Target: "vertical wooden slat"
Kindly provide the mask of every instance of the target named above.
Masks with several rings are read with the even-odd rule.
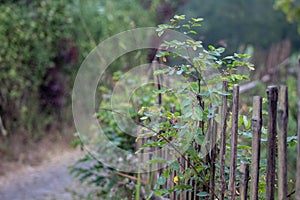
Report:
[[[187,198],[185,199],[190,200],[195,200],[196,198],[195,194],[197,193],[197,184],[195,180],[189,180],[189,185],[190,183],[193,188],[193,191],[188,193],[187,196]],[[190,159],[191,164],[193,164],[195,163],[191,160]],[[188,165],[189,167],[191,166],[189,165]],[[194,145],[196,145],[195,143]]]
[[[206,149],[207,155],[206,153],[205,160],[205,164],[206,166],[210,166],[211,155],[210,154],[212,139],[212,137],[213,119],[208,119],[207,122],[206,132],[206,136],[207,140],[205,144],[204,144]],[[210,181],[206,181],[206,184],[204,184],[203,191],[207,192],[207,194],[210,194],[205,197],[203,199],[207,200],[210,199],[211,188],[210,187]],[[204,170],[204,177],[209,176],[211,168]]]
[[[280,86],[279,90],[279,94],[278,115],[278,164],[278,198],[279,200],[283,200],[287,199],[287,190],[288,192],[287,183],[287,135],[288,113],[288,88],[285,86]]]
[[[253,106],[252,127],[253,134],[252,139],[252,149],[251,170],[251,179],[250,196],[250,200],[258,200],[258,190],[259,172],[260,152],[261,137],[262,119],[262,97],[256,95],[253,99]]]
[[[216,168],[215,164],[216,160],[217,148],[216,142],[217,138],[217,132],[218,126],[216,121],[214,119],[213,121],[212,129],[211,146],[211,151],[210,168],[210,181],[209,185],[210,191],[210,200],[214,200],[215,198],[215,172]]]
[[[267,169],[266,174],[267,172],[266,189],[266,199],[269,200],[274,200],[275,184],[275,180],[276,158],[276,137],[277,133],[276,126],[277,110],[278,90],[276,86],[269,86],[267,90],[268,102],[268,119],[269,117],[268,126],[268,133],[267,154]]]
[[[235,200],[236,198],[236,177],[237,157],[237,149],[238,129],[238,121],[239,101],[239,86],[235,84],[233,87],[233,97],[232,116],[232,125],[231,140],[230,159],[230,166],[229,183],[228,188],[229,196],[231,200]]]
[[[220,143],[220,176],[219,174],[220,178],[219,185],[220,183],[219,192],[219,199],[222,200],[224,199],[225,190],[226,190],[225,171],[225,165],[226,145],[226,133],[227,125],[228,111],[227,104],[228,96],[226,95],[225,94],[222,98],[221,118],[221,124]],[[223,82],[223,92],[228,92],[228,82],[224,81]]]
[[[173,189],[175,185],[174,184],[174,178],[176,175],[174,170],[171,170],[170,178],[168,180],[168,188]],[[174,104],[171,104],[170,107],[170,112],[174,114],[175,112],[175,108]],[[169,197],[171,198],[169,199],[175,199],[175,192],[171,192],[173,193],[170,193]],[[173,125],[175,124],[173,124],[175,119],[172,119],[172,120],[171,124]],[[167,159],[167,158],[168,157],[164,158]],[[169,152],[170,154],[170,151]]]
[[[200,96],[201,89],[200,84],[200,80],[198,80],[198,84],[199,88],[198,92],[199,94],[197,96],[197,101],[198,105],[202,108],[203,111],[205,107],[205,106],[204,102],[201,95]],[[198,122],[198,126],[202,131],[203,136],[205,134],[204,127],[205,129],[205,124],[204,120],[202,120]],[[202,191],[209,193],[209,191],[207,187],[208,185],[204,183],[203,182],[202,186],[199,185],[199,190],[200,188],[201,187],[202,187]],[[206,147],[205,144],[201,147],[201,145],[196,144],[196,151],[200,151],[201,148],[207,148]],[[203,176],[206,177],[207,170],[204,170]],[[205,160],[205,164],[207,165],[207,163]],[[207,127],[209,126],[208,124]],[[207,157],[206,158],[207,160]]]
[[[297,133],[298,137],[297,150],[297,167],[296,182],[296,186],[295,190],[296,192],[295,196],[296,200],[300,200],[300,56],[299,58],[298,76],[298,85],[297,83],[298,91],[298,126]]]
[[[249,166],[247,162],[242,161],[241,163],[240,170],[241,174],[240,183],[240,200],[247,200],[248,194],[247,195],[248,188],[249,172]]]
[[[157,170],[153,172],[153,183],[155,184],[160,176],[163,172],[162,165],[161,163],[154,163],[153,162],[152,167]],[[156,85],[157,90],[161,90],[163,88],[161,88],[163,84],[162,77],[161,75],[154,75],[154,81]],[[160,154],[163,152],[159,151],[162,149],[159,147],[152,147],[152,152],[153,152],[151,160],[154,156],[156,158],[160,158],[164,155]],[[160,68],[159,64],[157,60],[153,60],[152,63],[153,72],[154,72]],[[158,107],[161,107],[162,105],[162,94],[160,93],[158,93],[157,98]],[[160,122],[163,120],[160,118],[159,117],[158,122]],[[156,136],[152,139],[157,140]]]
[[[180,160],[181,165],[180,170],[182,173],[184,171],[187,165],[185,164],[187,164],[185,159],[181,156],[179,160]],[[186,198],[186,192],[181,192],[181,194],[179,196],[179,200],[185,200]],[[182,183],[180,184],[185,184],[186,182]]]

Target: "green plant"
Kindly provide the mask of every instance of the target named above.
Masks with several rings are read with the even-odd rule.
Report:
[[[141,149],[148,147],[163,148],[169,145],[171,150],[179,154],[189,165],[184,171],[180,171],[178,166],[182,165],[182,163],[178,163],[177,159],[173,160],[164,160],[164,158],[153,158],[165,162],[172,163],[170,170],[178,172],[178,184],[172,188],[166,188],[162,187],[170,177],[169,168],[161,175],[154,187],[154,194],[160,196],[164,196],[176,191],[176,194],[186,191],[194,191],[189,182],[194,181],[208,189],[202,192],[198,190],[197,195],[202,197],[207,196],[210,191],[208,187],[208,182],[210,166],[206,161],[205,152],[201,155],[198,151],[199,146],[206,145],[204,142],[212,129],[208,122],[220,121],[220,114],[216,111],[220,104],[220,100],[222,96],[226,95],[230,97],[230,93],[222,91],[222,82],[227,81],[231,90],[234,83],[235,84],[247,79],[248,75],[238,74],[238,68],[243,67],[253,70],[253,65],[247,62],[248,55],[242,54],[235,54],[231,56],[222,56],[225,50],[224,48],[217,48],[209,45],[208,49],[204,48],[201,41],[186,39],[185,41],[167,40],[161,44],[163,50],[156,55],[162,60],[171,62],[176,64],[155,72],[154,75],[161,75],[184,77],[186,81],[179,89],[170,87],[168,88],[167,92],[176,94],[177,97],[181,97],[181,111],[179,104],[175,105],[176,109],[175,113],[169,112],[167,107],[160,109],[153,113],[145,113],[141,119],[143,123],[147,124],[147,120],[158,116],[163,120],[149,131],[153,133],[152,137],[153,139],[144,144]],[[170,24],[159,25],[157,30],[159,36],[164,36],[165,30],[169,29],[178,30],[187,35],[192,34],[196,34],[195,27],[201,26],[202,18],[186,20],[184,15],[176,16],[170,20]],[[214,69],[218,72],[216,76],[206,76],[206,71]],[[239,125],[243,125],[249,129],[249,122],[248,118],[244,118]],[[179,147],[182,147],[188,145],[186,151],[182,151]],[[160,92],[163,96],[167,91],[162,89]],[[196,146],[191,146],[191,142],[195,142]],[[180,57],[184,57],[185,61],[181,61]],[[175,138],[172,142],[167,138]],[[156,110],[150,106],[149,110]]]
[[[209,129],[208,121],[220,121],[220,116],[216,110],[220,105],[220,99],[225,95],[230,97],[230,93],[222,91],[222,82],[227,80],[231,91],[233,85],[248,78],[248,75],[238,74],[238,68],[243,67],[253,70],[253,65],[245,60],[249,57],[244,54],[235,54],[231,56],[222,56],[225,50],[224,48],[217,48],[210,45],[207,49],[203,47],[202,41],[196,41],[188,38],[184,41],[170,40],[165,40],[161,46],[162,50],[157,55],[158,59],[165,62],[169,61],[172,65],[154,72],[154,76],[172,76],[179,79],[183,78],[182,85],[176,88],[170,86],[157,89],[154,85],[145,87],[141,90],[136,90],[132,97],[129,109],[131,114],[130,117],[144,127],[143,134],[138,137],[137,141],[141,139],[146,139],[147,141],[143,143],[138,152],[148,148],[163,148],[169,145],[169,150],[179,154],[179,157],[184,158],[191,166],[184,171],[179,171],[181,163],[176,160],[166,160],[165,158],[155,157],[148,161],[150,165],[161,162],[170,164],[170,169],[166,169],[158,179],[153,189],[150,185],[143,184],[143,187],[149,195],[163,196],[173,192],[179,194],[184,191],[192,191],[191,186],[185,183],[192,180],[207,187],[207,182],[209,166],[203,158],[205,155],[198,155],[197,151],[191,144],[192,140],[196,143],[198,147],[203,143]],[[109,109],[111,94],[105,94],[107,91],[105,87],[100,87],[102,94],[102,99],[97,117],[104,128],[103,130],[107,137],[116,145],[130,151],[134,151],[136,146],[128,146],[123,144],[130,144],[132,138],[124,135],[123,131],[119,129],[113,118],[113,112]],[[202,19],[196,19],[186,20],[184,15],[179,16],[177,15],[171,19],[171,24],[167,24],[159,25],[157,30],[159,36],[164,37],[164,33],[169,29],[178,30],[187,35],[197,33],[193,28],[201,26]],[[100,184],[104,179],[97,179],[97,173],[90,173],[97,169],[98,164],[83,171],[75,167],[73,171],[82,177],[95,179]],[[176,171],[178,175],[175,180],[178,184],[173,188],[161,188],[170,177],[170,171]],[[213,69],[216,76],[205,76],[205,72]],[[114,80],[117,81],[123,74],[117,73]],[[157,106],[157,96],[162,96],[161,102]],[[114,175],[113,170],[102,166],[103,170],[107,170]],[[249,129],[248,119],[243,121],[245,126]],[[206,196],[208,191],[197,193],[201,196]],[[171,104],[175,107],[175,111],[168,111]],[[160,119],[157,123],[153,123],[152,119],[156,119]],[[184,150],[178,148],[183,146],[188,147]],[[91,161],[98,161],[94,158],[90,156]],[[175,139],[175,142],[170,142],[169,138]],[[141,179],[138,179],[137,186],[141,183]],[[125,178],[118,173],[119,178]],[[86,141],[80,141],[76,143],[83,142],[83,146]],[[136,190],[137,194],[136,199],[140,190]],[[110,152],[106,152],[108,157]],[[135,179],[130,175],[133,181]],[[109,179],[110,175],[105,179]]]
[[[200,147],[206,145],[207,138],[214,122],[220,122],[221,118],[219,111],[221,97],[228,96],[231,104],[231,92],[234,84],[241,83],[248,78],[249,74],[239,74],[239,69],[243,67],[254,71],[253,65],[248,62],[249,55],[235,53],[231,55],[226,55],[225,48],[210,45],[205,47],[201,41],[188,38],[182,41],[174,40],[168,40],[167,34],[169,29],[182,32],[186,35],[196,35],[203,19],[199,18],[186,19],[184,15],[177,15],[170,20],[170,24],[160,24],[157,29],[157,34],[165,39],[156,55],[157,60],[171,65],[155,70],[153,76],[169,76],[179,80],[184,80],[179,88],[172,85],[163,86],[158,89],[155,85],[149,85],[135,91],[130,100],[129,108],[130,112],[130,118],[134,119],[136,123],[143,126],[143,133],[135,141],[144,141],[137,151],[137,153],[150,148],[167,149],[178,156],[170,160],[162,156],[155,156],[146,163],[153,166],[159,163],[166,163],[170,166],[162,170],[156,182],[152,185],[153,175],[146,184],[139,173],[136,178],[133,173],[125,175],[103,165],[95,158],[90,156],[85,160],[79,161],[79,164],[83,162],[95,162],[92,166],[84,170],[74,167],[72,171],[85,181],[91,180],[91,184],[106,184],[101,194],[108,196],[108,190],[119,186],[118,181],[126,180],[125,184],[132,184],[136,186],[130,191],[130,195],[138,199],[145,192],[150,200],[153,196],[166,196],[172,193],[180,194],[187,191],[191,192],[195,189],[189,183],[196,183],[204,189],[195,191],[198,197],[207,197],[211,191],[208,182],[210,177],[209,173],[212,167],[207,160],[206,152],[198,151]],[[131,152],[135,151],[137,146],[132,137],[126,135],[118,126],[113,117],[114,112],[110,108],[111,92],[102,85],[99,89],[102,95],[97,117],[104,128],[104,132],[109,139],[115,145]],[[238,162],[243,161],[251,162],[251,141],[252,137],[251,126],[252,107],[246,105],[246,109],[242,109],[238,121],[239,131]],[[260,167],[259,198],[265,199],[266,174],[266,150],[267,136],[266,121],[262,130],[262,157]],[[124,75],[120,72],[116,72],[112,79],[116,83]],[[229,84],[229,92],[222,91],[222,82],[226,80]],[[295,145],[295,137],[288,137],[288,147]],[[166,187],[166,182],[175,182],[174,187]],[[226,182],[228,180],[229,168],[225,167]],[[230,149],[229,134],[227,134],[227,149]],[[181,169],[183,161],[188,165],[185,169]],[[231,129],[231,115],[227,124]],[[84,146],[86,141],[76,141]],[[170,174],[174,172],[178,174],[173,178]],[[213,68],[214,74],[206,73]],[[267,101],[264,97],[263,102],[265,108]],[[263,109],[263,115],[267,115],[267,111]],[[106,152],[109,158],[111,152]],[[174,109],[170,111],[170,104]],[[216,171],[220,170],[216,165]],[[121,95],[115,98],[122,98]],[[98,174],[103,171],[103,175]]]

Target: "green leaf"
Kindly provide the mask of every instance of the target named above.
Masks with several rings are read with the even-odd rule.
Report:
[[[155,57],[161,57],[168,56],[171,54],[169,52],[165,51],[161,51],[155,55],[157,56]]]
[[[164,177],[169,178],[170,176],[171,170],[169,169],[165,169],[164,172]]]
[[[190,25],[186,24],[184,24],[183,27],[189,29],[191,28]]]
[[[198,83],[196,82],[190,82],[190,86],[192,89],[194,93],[198,93],[199,87],[198,88]]]
[[[163,62],[167,62],[167,60],[165,56],[163,57],[162,58]]]
[[[195,22],[201,22],[205,19],[201,18],[192,18],[192,21]]]
[[[175,15],[173,18],[177,20],[184,20],[185,19],[185,15]]]
[[[225,48],[221,47],[220,47],[216,49],[217,52],[221,54],[225,51]]]
[[[198,33],[196,31],[192,30],[190,30],[189,33],[196,35]]]
[[[170,167],[172,170],[179,171],[180,169],[180,165],[178,161],[177,160],[173,162],[172,162],[170,166]]]
[[[155,190],[154,193],[156,196],[161,196],[165,195],[169,193],[167,189],[158,189],[160,190]]]
[[[247,54],[240,54],[234,53],[234,57],[240,58],[244,59],[242,58],[246,59],[244,58],[248,58],[251,56]]]
[[[243,115],[243,122],[246,129],[250,129],[251,127],[251,121],[250,120],[247,116]]]
[[[202,25],[198,23],[194,23],[193,25],[192,23],[192,27],[201,27]]]
[[[211,95],[210,91],[203,91],[205,92],[200,92],[200,94],[199,95],[203,97],[209,97]]]
[[[287,141],[288,143],[294,140],[297,141],[297,136],[289,136],[288,138],[287,136]]]
[[[202,145],[204,140],[205,140],[205,135],[199,134],[197,134],[195,138],[195,142],[199,145]]]
[[[253,136],[252,132],[243,131],[245,132],[241,132],[241,135],[246,136],[244,137],[252,138]]]
[[[251,146],[243,145],[237,145],[237,148],[240,149],[245,149],[250,150],[251,148]]]
[[[158,34],[159,38],[160,37],[164,34],[164,31],[159,31]]]
[[[253,64],[248,64],[247,66],[249,70],[254,71],[252,70],[256,70],[255,69]]]
[[[214,51],[215,49],[215,47],[211,45],[208,46],[209,50]]]
[[[197,121],[201,121],[203,118],[203,111],[201,107],[200,106],[197,106],[193,107],[193,110],[192,119]]]
[[[227,56],[222,59],[224,60],[233,60],[234,58],[234,56]]]
[[[208,193],[206,192],[200,192],[196,194],[197,196],[202,197],[207,197],[208,195]]]
[[[154,193],[152,190],[148,196],[147,195],[147,200],[150,200],[152,197]]]
[[[181,75],[184,71],[184,69],[182,68],[176,72],[177,75]]]
[[[193,114],[192,110],[192,106],[190,105],[186,105],[188,106],[184,106],[182,110],[183,118],[190,118]]]
[[[173,188],[178,189],[182,189],[180,190],[184,189],[188,190],[194,188],[190,185],[186,185],[180,184],[182,185],[178,185]]]
[[[164,89],[157,90],[153,90],[153,93],[157,95],[158,94],[164,94],[173,90],[168,88],[162,88]]]
[[[164,176],[160,176],[157,181],[157,184],[162,185],[164,185],[166,182],[166,178]]]
[[[212,118],[215,116],[215,112],[214,108],[210,108],[209,107],[208,112],[207,118],[211,119]]]
[[[150,117],[148,116],[144,116],[139,119],[143,121],[148,119]]]

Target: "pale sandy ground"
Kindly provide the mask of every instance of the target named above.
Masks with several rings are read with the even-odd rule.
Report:
[[[73,179],[69,172],[68,167],[76,162],[83,154],[80,150],[65,150],[50,156],[38,166],[21,166],[15,170],[11,171],[4,175],[0,176],[0,200],[66,200],[77,199],[74,195],[74,191],[78,192],[82,187],[79,182]]]

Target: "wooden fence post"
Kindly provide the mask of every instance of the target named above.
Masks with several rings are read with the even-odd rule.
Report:
[[[296,185],[295,192],[296,190],[295,198],[296,200],[300,200],[300,56],[299,58],[298,76],[298,117],[298,126],[297,133],[298,137],[297,142],[298,140],[297,147],[297,168],[296,181]]]
[[[216,145],[217,137],[218,125],[214,118],[213,120],[212,123],[211,142],[210,167],[210,181],[209,185],[210,189],[210,195],[209,199],[212,200],[216,199],[215,198],[215,176],[216,166],[215,166],[217,154],[217,143]]]
[[[167,182],[167,188],[174,188],[175,184],[174,186],[174,178],[176,175],[175,171],[173,170],[171,170],[171,174]],[[174,114],[175,112],[175,108],[174,104],[171,104],[170,107],[170,112]],[[177,193],[173,192],[169,195],[170,199],[175,199],[176,195],[176,194]],[[173,126],[173,121],[172,124]]]
[[[280,86],[279,90],[278,119],[278,170],[278,198],[279,200],[283,200],[287,199],[287,189],[288,191],[287,184],[287,136],[288,114],[288,88],[285,86]]]
[[[247,200],[248,194],[247,195],[248,187],[249,171],[249,166],[247,162],[243,161],[241,163],[240,170],[241,174],[240,183],[240,200]]]
[[[266,199],[269,200],[274,200],[275,184],[275,180],[276,158],[276,136],[277,132],[276,127],[277,109],[278,91],[278,90],[276,86],[270,86],[267,88],[268,104],[268,114],[269,118],[268,125],[268,140],[267,147],[268,145],[267,152],[267,167],[266,194]]]
[[[236,177],[237,157],[237,149],[238,129],[238,121],[239,101],[239,87],[236,83],[233,87],[233,97],[232,116],[232,124],[231,141],[230,160],[230,165],[231,163],[230,169],[229,180],[229,184],[228,188],[229,196],[231,200],[235,200],[236,192]]]
[[[253,97],[253,106],[252,127],[253,134],[252,139],[252,149],[251,170],[251,179],[250,196],[250,200],[258,200],[258,191],[259,173],[260,153],[261,136],[262,120],[262,97],[258,96],[254,96],[256,97]]]
[[[228,96],[226,95],[225,94],[222,98],[221,118],[221,122],[220,145],[220,173],[219,177],[220,181],[219,194],[219,198],[220,200],[224,200],[224,196],[226,188],[225,173],[225,165],[226,145],[226,133],[227,125],[228,111],[227,104]],[[223,92],[228,92],[228,82],[224,81],[223,82]]]

